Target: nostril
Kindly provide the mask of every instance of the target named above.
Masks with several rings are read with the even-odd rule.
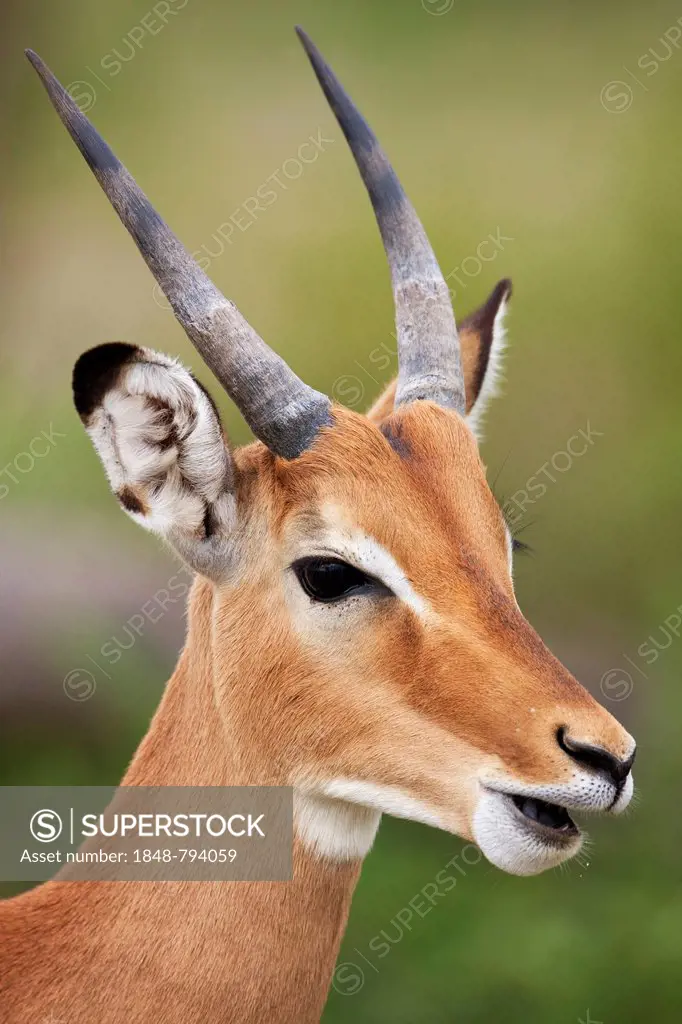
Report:
[[[621,760],[603,748],[573,740],[567,736],[565,727],[560,727],[557,732],[557,741],[561,749],[576,762],[597,772],[608,777],[616,786],[620,786],[628,776],[635,759],[635,750],[626,760]]]

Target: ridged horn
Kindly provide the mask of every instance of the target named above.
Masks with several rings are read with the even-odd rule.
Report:
[[[230,301],[223,296],[162,219],[129,173],[44,63],[33,51],[27,50],[26,55],[38,74],[59,117],[75,142],[170,303],[177,319],[199,353],[238,407],[254,433],[274,453],[288,459],[297,457],[313,442],[321,426],[330,422],[330,403],[328,398],[304,384],[279,356],[265,343]]]
[[[396,404],[428,399],[464,414],[465,394],[458,335],[448,288],[424,229],[376,137],[314,44],[301,28],[297,27],[297,32],[324,93],[347,140],[371,200],[389,262],[394,293],[399,369]]]

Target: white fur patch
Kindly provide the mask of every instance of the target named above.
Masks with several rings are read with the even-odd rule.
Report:
[[[357,528],[346,524],[341,510],[334,506],[326,505],[322,511],[330,525],[329,532],[320,537],[319,541],[305,551],[306,555],[325,555],[342,559],[365,573],[378,579],[416,614],[423,619],[428,619],[434,614],[427,600],[417,592],[392,554],[375,539]]]
[[[569,781],[560,784],[538,785],[531,785],[520,783],[508,776],[480,780],[484,785],[497,792],[528,797],[563,806],[569,810],[582,811],[590,813],[603,813],[612,810],[617,791],[612,781],[595,772],[575,769]],[[632,794],[634,786],[626,784],[620,794],[618,801],[618,809],[623,811]],[[634,750],[634,739],[631,744]]]
[[[381,814],[372,809],[355,805],[314,793],[303,792],[294,789],[294,818],[296,834],[304,846],[318,856],[338,861],[362,859],[369,853],[379,827]]]
[[[478,440],[482,440],[483,421],[491,400],[498,395],[503,378],[503,359],[506,348],[506,331],[504,321],[508,308],[508,297],[504,298],[498,309],[493,323],[493,338],[487,367],[479,393],[467,417],[467,421]]]
[[[442,817],[427,805],[396,787],[340,778],[321,785],[321,790],[326,796],[369,807],[392,816],[418,821],[436,828],[444,827]]]
[[[382,813],[423,823],[438,828],[445,828],[442,817],[427,805],[396,787],[373,784],[362,781],[339,778],[310,788],[295,788],[295,827],[300,840],[310,849],[322,856],[339,861],[366,857],[374,840]]]
[[[206,539],[208,523],[211,531],[229,531],[234,519],[231,459],[218,418],[209,399],[188,371],[175,360],[147,349],[138,349],[137,359],[123,366],[114,385],[105,393],[101,403],[89,417],[86,429],[102,461],[111,486],[129,515],[142,526],[162,536],[181,548]],[[181,553],[191,561],[185,549]]]

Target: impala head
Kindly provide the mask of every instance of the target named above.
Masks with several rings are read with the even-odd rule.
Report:
[[[631,798],[634,741],[551,654],[518,610],[511,577],[513,541],[486,478],[472,426],[478,423],[499,366],[509,282],[501,281],[483,307],[456,326],[448,289],[419,220],[378,142],[310,40],[301,38],[367,186],[390,264],[396,308],[399,379],[366,417],[337,406],[301,382],[202,273],[124,168],[37,56],[29,54],[56,109],[142,253],[193,344],[240,409],[259,441],[234,453],[225,440],[214,404],[194,378],[173,359],[124,343],[105,344],[82,355],[73,374],[76,405],[121,504],[135,520],[163,537],[211,586],[213,607],[211,651],[217,702],[239,755],[271,766],[268,780],[295,785],[298,835],[323,855],[342,858],[366,853],[382,811],[421,820],[475,841],[494,865],[519,874],[533,874],[575,855],[582,842],[569,810],[620,812]]]

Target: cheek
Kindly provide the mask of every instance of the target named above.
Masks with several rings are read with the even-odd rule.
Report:
[[[397,687],[397,691],[402,698],[410,702],[413,690],[417,685],[422,671],[425,647],[423,627],[414,614],[404,606],[398,605],[391,615],[385,615],[381,621],[377,621],[374,633],[376,646],[383,672],[389,682]]]
[[[312,601],[301,588],[293,573],[288,573],[284,584],[285,597],[292,631],[317,660],[322,673],[340,678],[408,685],[421,649],[421,633],[412,613],[393,597],[351,596],[339,602],[328,604]]]
[[[340,656],[346,658],[366,626],[369,601],[365,596],[351,596],[339,602],[325,603],[312,600],[302,588],[293,571],[288,570],[284,572],[283,585],[284,599],[291,630],[308,649],[315,652],[315,656],[327,662]]]

